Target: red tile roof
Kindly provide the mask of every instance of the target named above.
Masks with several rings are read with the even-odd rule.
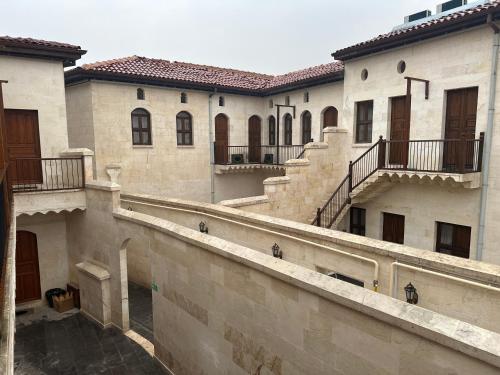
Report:
[[[488,13],[494,12],[500,10],[500,0],[492,0],[483,4],[439,17],[410,27],[392,31],[388,33],[380,35],[367,41],[363,42],[338,50],[332,54],[338,60],[346,60],[393,47],[436,36],[433,32],[443,32],[455,31],[451,28],[458,27],[463,28],[465,22],[471,22],[470,27],[483,23]],[[397,44],[398,40],[401,43]]]
[[[173,81],[179,83],[187,83],[209,87],[225,88],[260,93],[264,93],[293,85],[309,82],[315,80],[328,79],[332,77],[341,77],[343,73],[343,63],[334,62],[276,76],[225,68],[172,61],[135,56],[123,58],[88,64],[67,72],[67,79],[85,75],[92,77],[108,75],[116,77],[132,77],[140,81],[141,79],[148,80]]]
[[[80,46],[73,45],[65,43],[28,38],[4,36],[0,36],[0,54],[27,57],[41,58],[45,59],[47,58],[61,61],[65,67],[75,65],[75,61],[79,59],[86,51],[82,50]]]
[[[33,47],[35,48],[40,47],[44,48],[48,47],[49,48],[64,49],[77,50],[81,50],[80,46],[73,45],[65,43],[35,39],[31,38],[14,37],[6,36],[0,36],[0,46],[20,46]]]

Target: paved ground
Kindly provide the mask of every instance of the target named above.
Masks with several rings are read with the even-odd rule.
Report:
[[[152,294],[151,290],[130,282],[128,283],[129,300],[129,316],[131,329],[135,331],[152,342],[153,340],[153,326],[152,303]]]
[[[24,318],[17,323],[15,350],[15,375],[92,375],[97,374],[116,375],[124,375],[145,374],[149,375],[164,374],[143,347],[139,345],[116,328],[111,328],[103,330],[82,315],[78,313],[56,320],[46,314],[41,314],[40,320]],[[129,287],[129,293],[131,320],[132,329],[148,339],[152,339],[152,323],[151,290],[132,284]]]

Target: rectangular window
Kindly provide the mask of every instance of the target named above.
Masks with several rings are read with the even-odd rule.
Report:
[[[287,96],[285,98],[285,105],[290,105],[290,98],[291,97]]]
[[[350,233],[358,235],[365,236],[366,232],[366,209],[359,208],[355,207],[351,207],[350,212]]]
[[[223,107],[224,105],[225,107],[225,98],[222,96],[220,96],[219,99],[219,106]]]
[[[274,103],[272,99],[270,100],[269,101],[269,107],[271,110],[274,106]]]
[[[468,259],[470,256],[471,227],[439,222],[437,224],[437,231],[436,250],[437,252],[451,255]]]
[[[309,101],[309,92],[305,92],[304,95],[304,103],[308,103]]]
[[[358,102],[356,105],[356,113],[357,111],[356,120],[356,143],[372,143],[372,134],[373,112],[373,101],[371,100],[369,101]]]

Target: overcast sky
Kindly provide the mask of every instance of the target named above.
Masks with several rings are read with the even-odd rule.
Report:
[[[21,36],[66,42],[79,45],[88,52],[78,64],[134,55],[220,66],[273,74],[282,73],[331,61],[330,52],[391,30],[394,25],[402,24],[404,15],[425,9],[435,10],[435,6],[440,0],[220,0],[0,0],[0,35]]]

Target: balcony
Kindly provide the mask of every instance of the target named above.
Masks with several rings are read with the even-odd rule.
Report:
[[[84,156],[77,157],[49,158],[18,158],[10,161],[7,172],[7,177],[10,191],[15,194],[15,200],[16,214],[25,214],[32,215],[36,213],[60,212],[65,211],[70,212],[76,209],[85,209],[86,205],[84,188],[85,184],[85,175]]]
[[[282,168],[288,160],[303,158],[304,152],[304,145],[282,145],[234,146],[218,145],[214,142],[214,158],[217,168],[216,172],[220,174],[235,171],[240,171],[260,169],[278,169]]]

